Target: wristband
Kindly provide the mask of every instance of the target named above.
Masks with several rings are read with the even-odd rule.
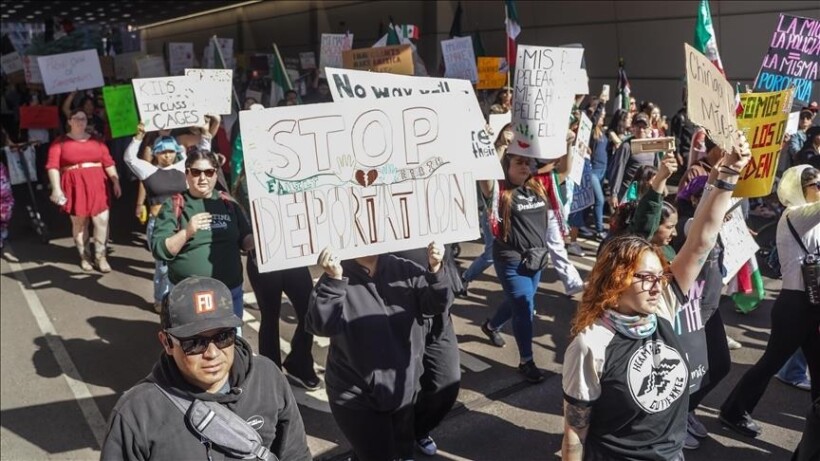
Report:
[[[732,168],[725,166],[721,166],[718,172],[729,175],[738,176],[742,173],[741,172]],[[728,170],[729,171],[724,171],[724,170]]]
[[[718,179],[717,180],[714,186],[718,189],[729,191],[734,191],[736,187],[736,183],[731,183]]]

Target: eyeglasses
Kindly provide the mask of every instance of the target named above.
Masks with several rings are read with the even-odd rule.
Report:
[[[71,117],[72,120],[79,121],[83,121],[83,122],[87,121],[87,117],[82,116],[80,117],[74,116],[76,117]]]
[[[195,177],[199,177],[204,174],[208,178],[212,178],[216,173],[216,169],[212,168],[201,170],[203,169],[192,168],[188,168],[188,172],[191,176]]]
[[[659,275],[652,274],[646,273],[636,273],[632,275],[641,283],[641,289],[644,291],[649,291],[655,288],[658,283],[660,283],[660,287],[663,288],[667,285],[671,276],[670,274],[666,273]]]
[[[216,334],[210,337],[196,336],[188,338],[177,338],[169,334],[168,335],[174,338],[178,341],[183,352],[187,355],[196,355],[204,353],[208,348],[212,341],[218,349],[223,349],[234,345],[236,337],[236,329],[231,329],[223,330]]]

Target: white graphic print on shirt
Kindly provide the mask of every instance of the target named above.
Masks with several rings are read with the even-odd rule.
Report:
[[[688,373],[686,365],[679,352],[661,341],[651,341],[635,351],[630,359],[628,373],[629,390],[635,402],[647,413],[658,413],[670,407],[672,403],[682,396],[686,389],[688,378]]]

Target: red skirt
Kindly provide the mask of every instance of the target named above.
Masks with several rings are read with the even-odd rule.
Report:
[[[62,207],[63,211],[73,216],[84,217],[93,217],[108,209],[110,200],[107,176],[103,168],[99,167],[79,168],[62,171],[61,184],[67,201]]]

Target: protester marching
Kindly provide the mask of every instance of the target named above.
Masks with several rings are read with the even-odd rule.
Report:
[[[526,33],[515,1],[495,2],[504,53],[488,56],[480,35],[462,32],[462,15],[489,8],[458,1],[449,35],[421,46],[419,25],[387,23],[374,43],[359,29],[317,34],[314,49],[276,46],[258,53],[220,28],[206,39],[174,35],[158,55],[102,37],[65,27],[60,37],[22,47],[4,35],[0,240],[3,258],[20,267],[29,226],[53,249],[70,236],[70,285],[48,282],[93,301],[104,301],[90,292],[125,273],[146,283],[122,288],[127,304],[150,298],[147,341],[159,349],[159,359],[137,348],[128,351],[146,364],[97,419],[95,435],[102,460],[217,459],[303,460],[326,457],[310,444],[317,431],[344,448],[333,459],[388,461],[435,457],[455,460],[458,441],[435,439],[453,425],[454,414],[479,425],[479,406],[463,401],[477,392],[464,375],[494,368],[506,387],[484,400],[503,400],[507,391],[539,390],[559,428],[551,451],[565,460],[658,460],[711,459],[708,448],[737,433],[741,441],[721,452],[745,460],[742,446],[769,440],[773,424],[758,408],[773,377],[793,389],[800,426],[778,453],[799,461],[820,459],[820,123],[815,85],[820,61],[820,18],[779,11],[769,45],[727,63],[754,56],[757,78],[746,82],[721,58],[708,0],[686,4],[696,22],[692,40],[659,39],[682,71],[672,95],[627,74],[627,61],[593,43],[557,44]],[[732,373],[736,349],[750,346],[726,326],[771,311],[753,335],[761,353]],[[113,234],[127,232],[142,271],[115,257]],[[469,459],[545,459],[548,451],[539,447]],[[487,433],[501,445],[533,443],[524,431],[512,441]],[[308,423],[314,412],[326,414],[320,429]],[[548,416],[527,404],[528,419]],[[430,51],[441,58],[437,68],[425,59]],[[535,350],[551,349],[552,363]]]

